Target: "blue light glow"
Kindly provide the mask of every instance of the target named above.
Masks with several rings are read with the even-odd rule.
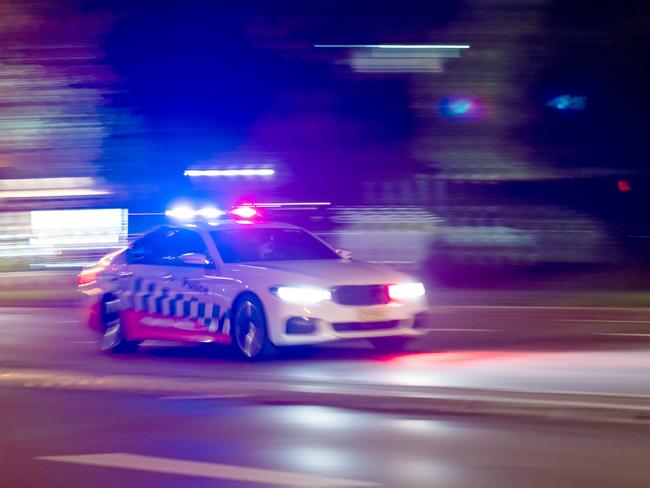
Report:
[[[195,213],[207,219],[213,219],[225,215],[225,212],[215,207],[206,206],[200,209]]]
[[[448,106],[451,113],[455,115],[463,115],[467,113],[472,107],[472,101],[465,99],[460,99],[451,102]]]
[[[584,110],[586,107],[586,96],[581,96],[561,95],[550,100],[546,105],[554,108],[560,110]]]
[[[449,97],[440,101],[439,108],[440,113],[444,116],[451,119],[461,118],[479,118],[482,112],[479,103],[474,99],[467,97]]]
[[[196,213],[192,208],[185,206],[179,206],[166,211],[165,215],[172,218],[180,220],[190,220],[195,217]]]

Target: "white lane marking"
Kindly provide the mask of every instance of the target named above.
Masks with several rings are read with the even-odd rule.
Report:
[[[393,388],[389,385],[378,388],[372,386],[354,383],[335,384],[336,390],[332,390],[331,385],[309,384],[278,384],[272,386],[273,393],[286,392],[288,398],[294,393],[309,393],[313,392],[329,394],[334,398],[338,395],[348,396],[353,395],[360,398],[386,397],[434,401],[439,400],[463,402],[463,409],[472,411],[479,407],[466,404],[473,401],[516,405],[543,405],[556,408],[570,407],[605,408],[622,411],[641,411],[650,413],[650,395],[629,395],[616,393],[577,391],[575,398],[570,400],[560,399],[525,398],[502,395],[514,394],[531,395],[573,393],[571,392],[543,391],[522,391],[503,389],[493,390],[500,393],[495,395],[454,391],[450,388],[444,392],[437,391],[429,392],[406,388],[402,385]],[[262,395],[269,392],[269,386],[262,383],[242,384],[235,382],[211,381],[192,382],[184,378],[155,378],[119,375],[100,377],[84,374],[56,373],[34,370],[30,371],[8,370],[0,370],[0,386],[4,385],[43,388],[78,389],[96,391],[127,391],[151,394],[161,391],[173,393],[193,395],[202,391],[209,395],[214,389],[250,388],[241,394]],[[611,396],[613,402],[592,401],[590,396]],[[625,404],[614,403],[619,397],[624,397],[629,401]],[[230,395],[230,390],[221,392]]]
[[[628,324],[650,324],[650,320],[614,320],[592,319],[553,319],[552,322],[564,322],[587,323],[605,323]]]
[[[597,333],[593,335],[610,336],[620,336],[639,337],[650,337],[649,333],[643,334],[645,333]]]
[[[335,478],[329,478],[304,474],[223,464],[183,460],[123,453],[108,453],[104,454],[95,454],[60,456],[44,456],[36,459],[58,462],[117,468],[218,479],[232,480],[286,486],[315,487],[336,486],[345,487],[377,486],[377,483],[364,481]]]
[[[247,398],[251,396],[250,394],[236,393],[224,393],[222,394],[204,394],[183,395],[163,396],[159,398],[162,400],[206,400],[219,399],[242,398]]]
[[[498,331],[494,329],[484,329],[464,328],[431,328],[426,330],[430,332],[489,332],[491,333]]]
[[[646,307],[623,307],[589,306],[538,306],[516,305],[440,305],[430,307],[430,312],[472,309],[511,310],[555,310],[610,311],[623,311],[646,312],[650,312],[650,308]]]
[[[0,310],[4,316],[5,314],[20,315],[44,315],[48,313],[56,314],[62,311],[67,315],[71,315],[69,309],[65,309],[60,307],[26,307],[14,307],[0,306]]]
[[[86,381],[83,375],[66,375],[58,381],[54,379],[56,375],[43,374],[41,378],[31,374],[32,380],[11,377],[10,373],[0,373],[0,383],[17,384],[30,387],[83,387],[95,390],[152,392],[159,388],[180,391],[197,391],[197,384],[191,384],[184,378],[161,378],[153,381],[149,378],[142,377],[114,376],[109,378],[101,377],[94,379],[90,375]],[[437,392],[429,393],[405,391],[398,389],[392,389],[390,385],[380,388],[376,388],[372,385],[368,385],[353,383],[336,384],[345,394],[349,393],[346,388],[353,388],[356,395],[371,396],[375,395],[405,397],[414,395],[420,398],[456,398],[476,400],[503,400],[505,397],[462,392],[449,391],[442,394]],[[523,391],[504,389],[498,389],[499,393],[514,394],[557,394],[572,393],[580,395],[609,395],[603,392],[567,391]],[[329,391],[326,387],[316,384],[285,385],[277,384],[278,391],[320,392]],[[204,381],[200,383],[204,387],[226,388],[233,386],[224,382],[216,381]],[[637,394],[631,395],[621,395],[617,393],[615,397],[624,396],[644,400],[650,400],[650,395]],[[507,398],[507,401],[528,402],[528,399],[514,398]],[[568,402],[587,405],[583,400]],[[363,389],[364,386],[372,386],[371,390]],[[258,391],[263,391],[261,385],[257,385]],[[559,400],[558,403],[567,404],[565,400]],[[543,400],[547,402],[553,403],[557,400]]]

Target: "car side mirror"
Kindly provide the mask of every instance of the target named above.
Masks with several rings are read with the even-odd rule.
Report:
[[[180,260],[183,264],[191,266],[208,266],[211,262],[206,255],[199,253],[186,253],[179,256]]]
[[[352,259],[352,251],[351,251],[347,249],[337,248],[336,251],[339,256],[344,260],[348,261]]]

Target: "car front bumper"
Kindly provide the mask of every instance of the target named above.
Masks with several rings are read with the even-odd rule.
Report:
[[[401,303],[391,303],[383,305],[363,306],[347,306],[328,301],[312,306],[303,306],[285,302],[273,296],[264,303],[270,340],[277,346],[290,345],[304,345],[350,339],[364,339],[395,336],[408,337],[417,337],[427,332],[422,327],[422,315],[427,309],[426,301],[422,299]],[[287,322],[294,318],[296,325],[287,329]],[[300,330],[300,323],[305,324],[303,334]]]

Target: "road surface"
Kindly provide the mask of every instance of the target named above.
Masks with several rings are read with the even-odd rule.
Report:
[[[626,426],[576,425],[524,422],[507,418],[489,419],[439,416],[435,418],[394,414],[388,415],[314,406],[253,406],[234,400],[195,400],[109,393],[8,389],[0,396],[0,417],[3,421],[0,456],[2,487],[114,487],[135,486],[143,488],[190,487],[248,488],[270,486],[288,487],[377,486],[393,488],[424,487],[589,487],[604,486],[647,487],[650,483],[648,432]]]
[[[273,486],[498,487],[650,486],[648,428],[647,424],[619,424],[481,415],[416,415],[400,411],[380,412],[315,405],[253,403],[246,395],[202,395],[191,386],[227,380],[233,384],[298,385],[325,385],[329,388],[363,388],[479,389],[499,395],[517,391],[570,395],[602,394],[614,397],[624,404],[631,398],[650,398],[650,361],[649,312],[643,310],[462,307],[440,308],[432,314],[433,331],[408,353],[391,356],[378,355],[363,343],[296,351],[259,364],[236,361],[222,348],[149,343],[131,357],[98,354],[94,335],[79,325],[79,310],[61,308],[0,309],[0,478],[4,487],[36,486],[243,487]],[[162,381],[172,392],[144,391],[146,380]],[[28,371],[36,381],[11,382],[13,378]],[[189,389],[173,393],[179,385],[189,385]],[[107,378],[111,388],[101,388]]]
[[[144,345],[137,354],[130,356],[102,355],[97,352],[95,335],[81,326],[79,310],[62,308],[42,309],[4,309],[0,313],[0,368],[11,368],[105,374],[144,375],[249,381],[341,381],[400,386],[442,387],[632,395],[650,395],[650,311],[619,312],[610,310],[565,310],[524,308],[451,309],[436,312],[432,318],[433,330],[407,353],[389,356],[376,354],[364,341],[336,346],[294,351],[262,364],[234,361],[225,347],[202,347],[155,343]]]

